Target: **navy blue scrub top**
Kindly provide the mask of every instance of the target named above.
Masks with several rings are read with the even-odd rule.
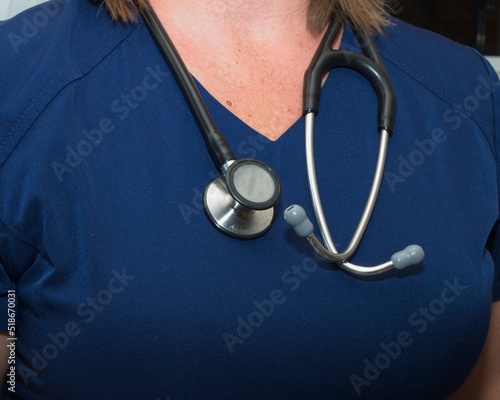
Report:
[[[218,128],[226,135],[238,158],[254,157],[268,163],[282,179],[283,194],[272,229],[264,237],[251,241],[234,240],[216,231],[204,214],[201,196],[208,182],[217,174],[187,106],[143,23],[113,23],[105,10],[84,0],[55,1],[36,7],[0,25],[0,287],[0,328],[17,332],[5,399],[42,399],[445,399],[469,374],[484,344],[492,301],[500,299],[500,269],[498,221],[499,80],[484,59],[474,51],[394,19],[385,36],[374,38],[399,98],[396,127],[390,142],[384,179],[371,223],[353,262],[369,265],[386,261],[391,254],[415,242],[427,252],[423,265],[373,278],[353,278],[313,254],[309,245],[290,230],[281,216],[286,207],[298,202],[313,216],[307,187],[302,119],[298,121],[275,143],[256,133],[199,87]],[[316,165],[324,206],[338,248],[347,246],[364,205],[372,177],[379,140],[376,130],[377,100],[368,82],[352,70],[334,70],[324,85],[316,128]],[[351,30],[346,28],[342,48],[361,51]]]

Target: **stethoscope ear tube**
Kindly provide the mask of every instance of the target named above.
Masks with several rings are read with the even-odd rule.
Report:
[[[223,136],[217,129],[207,109],[191,75],[187,69],[176,49],[153,10],[146,8],[143,11],[144,20],[157,46],[172,72],[196,122],[203,136],[208,151],[217,167],[222,170],[227,163],[235,159],[235,156],[227,142]]]
[[[310,113],[318,114],[322,79],[325,73],[331,69],[344,67],[355,70],[367,79],[377,94],[378,102],[378,131],[386,130],[391,136],[394,127],[397,103],[395,94],[389,77],[383,66],[377,53],[372,38],[366,35],[361,35],[364,46],[363,50],[366,55],[362,55],[349,51],[331,50],[331,44],[339,32],[341,25],[339,21],[333,21],[327,31],[304,76],[303,111],[304,116]]]
[[[340,268],[353,275],[364,276],[380,274],[393,269],[401,269],[421,263],[425,255],[423,249],[417,245],[412,245],[394,254],[389,261],[373,266],[363,266],[354,264],[348,261],[357,250],[371,217],[378,195],[383,175],[389,137],[394,128],[396,109],[396,98],[392,85],[371,37],[362,33],[356,33],[363,48],[363,55],[348,51],[332,50],[332,44],[342,28],[340,22],[334,20],[330,24],[320,45],[304,77],[304,102],[306,157],[307,170],[312,202],[319,228],[325,244],[324,246],[313,233],[313,225],[307,217],[303,208],[297,205],[293,205],[287,208],[284,215],[286,221],[298,235],[306,238],[318,254],[326,259],[337,263]],[[324,214],[315,172],[313,137],[315,116],[318,112],[321,87],[323,76],[328,70],[345,67],[356,71],[368,80],[376,93],[378,100],[378,130],[380,134],[380,143],[374,175],[368,198],[356,230],[347,248],[342,252],[338,252],[329,231]]]

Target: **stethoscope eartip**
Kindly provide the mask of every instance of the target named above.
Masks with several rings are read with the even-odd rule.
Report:
[[[301,237],[307,237],[312,234],[314,228],[305,211],[301,206],[297,205],[290,205],[284,212],[284,216],[285,220],[289,225],[293,227],[297,235]]]
[[[423,260],[425,256],[424,251],[421,246],[413,244],[415,245],[410,245],[403,250],[396,253],[390,258],[393,264],[395,269],[403,269],[409,266],[420,264]]]

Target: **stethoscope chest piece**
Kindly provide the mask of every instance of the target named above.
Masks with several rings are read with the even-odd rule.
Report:
[[[274,216],[274,206],[279,200],[281,193],[281,185],[275,173],[265,164],[255,159],[242,159],[231,163],[224,175],[219,176],[207,186],[204,196],[204,203],[206,214],[214,225],[222,232],[232,237],[240,239],[253,239],[263,235],[270,229]]]

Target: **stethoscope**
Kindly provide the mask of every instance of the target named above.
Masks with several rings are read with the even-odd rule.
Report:
[[[382,179],[387,150],[388,140],[393,130],[396,110],[396,99],[392,85],[371,37],[361,32],[356,33],[363,47],[363,55],[348,51],[332,50],[332,44],[343,26],[338,20],[332,20],[305,74],[304,87],[304,105],[307,172],[314,210],[325,245],[320,242],[313,232],[313,226],[302,207],[295,205],[288,207],[284,214],[286,222],[293,227],[298,235],[306,238],[312,246],[323,258],[336,262],[344,271],[357,275],[376,275],[395,268],[400,269],[420,263],[425,256],[421,246],[412,245],[392,255],[390,261],[374,266],[359,266],[346,261],[354,254],[360,243],[372,214]],[[374,177],[366,205],[356,230],[346,250],[340,253],[336,249],[326,223],[316,179],[313,144],[314,117],[318,112],[322,78],[327,71],[339,67],[350,68],[360,73],[370,82],[378,97],[378,130],[380,134],[380,144]],[[224,137],[217,129],[190,74],[154,11],[149,8],[143,11],[145,22],[155,42],[168,65],[182,92],[205,141],[206,146],[216,166],[222,174],[208,185],[204,194],[204,207],[207,215],[216,228],[225,234],[238,239],[253,239],[262,236],[270,229],[274,216],[274,207],[281,197],[281,184],[275,172],[263,162],[253,159],[237,160]]]

